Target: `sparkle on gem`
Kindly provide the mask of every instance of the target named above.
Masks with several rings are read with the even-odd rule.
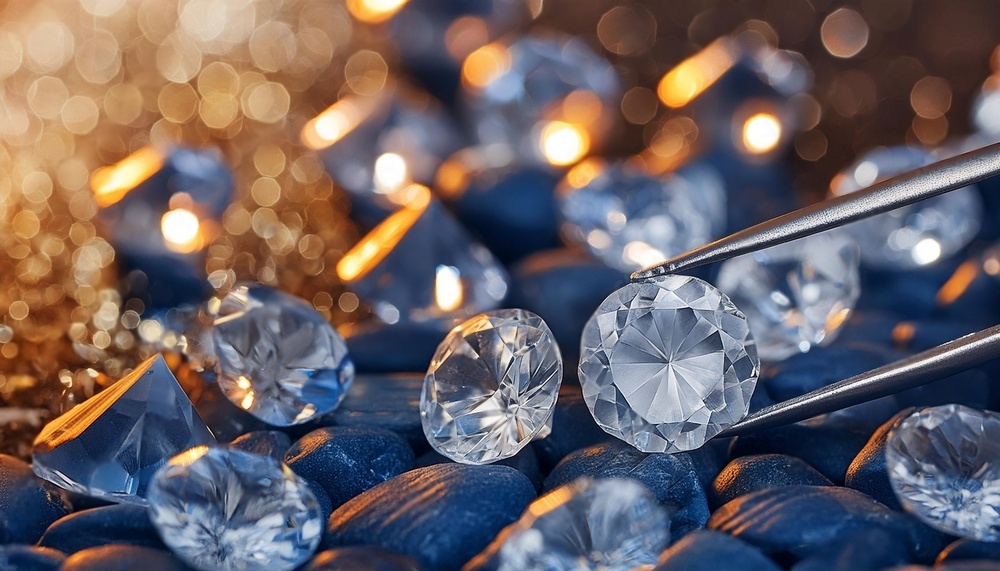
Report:
[[[688,276],[669,275],[657,279],[630,283],[610,295],[587,322],[582,335],[579,375],[585,400],[598,425],[607,432],[645,452],[675,452],[696,449],[745,415],[758,377],[760,364],[747,320],[726,295],[702,280]]]
[[[455,461],[472,464],[483,464],[513,456],[537,436],[548,433],[563,373],[560,352],[549,328],[539,316],[525,310],[505,309],[482,314],[469,319],[452,330],[438,348],[426,376],[421,397],[421,417],[425,434],[434,449]]]
[[[943,532],[982,541],[1000,541],[1000,449],[1000,414],[952,404],[919,410],[905,419],[890,433],[886,448],[886,461],[892,488],[904,507],[926,523]]]
[[[307,483],[276,459],[231,449],[196,447],[173,458],[155,474],[149,489],[150,517],[164,542],[174,553],[192,567],[204,571],[287,571],[296,568],[310,558],[318,546],[324,525],[321,509]]]

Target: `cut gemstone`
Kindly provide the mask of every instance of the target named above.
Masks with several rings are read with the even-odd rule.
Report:
[[[325,524],[321,509],[308,484],[278,460],[233,449],[196,447],[173,458],[155,474],[149,489],[150,518],[167,546],[190,566],[203,571],[286,571],[294,569],[309,559],[319,544]]]
[[[424,433],[434,449],[459,463],[483,464],[514,456],[534,438],[548,433],[563,373],[560,352],[549,328],[539,316],[525,310],[505,309],[477,315],[454,328],[437,349],[424,382],[420,407]]]
[[[1000,414],[953,404],[919,410],[906,418],[890,433],[886,448],[886,459],[890,482],[897,497],[906,509],[931,526],[946,533],[982,541],[1000,541],[1000,463]]]
[[[930,265],[959,251],[973,239],[980,228],[982,215],[981,200],[974,186],[969,186],[845,226],[846,231],[856,240],[861,249],[863,262],[875,266],[903,269]],[[906,147],[894,147],[872,151],[836,176],[830,184],[833,195],[845,195],[910,170],[925,166],[934,160],[931,154],[918,148]]]
[[[319,313],[300,299],[263,286],[250,285],[237,287],[222,300],[213,332],[217,360],[218,382],[223,392],[233,403],[269,424],[283,426],[302,423],[332,410],[341,402],[354,375],[354,367],[348,356],[345,341]]]
[[[404,320],[418,322],[442,319],[466,318],[497,307],[505,297],[508,289],[508,277],[504,269],[486,248],[473,240],[454,218],[425,190],[417,200],[387,219],[359,242],[337,265],[338,276],[363,300],[370,305],[377,316],[390,325]]]
[[[33,469],[37,475],[65,489],[114,502],[144,504],[147,486],[155,471],[173,456],[194,446],[215,444],[215,439],[198,414],[161,356],[157,355],[145,361],[121,380],[47,424],[34,442]]]
[[[765,360],[781,360],[799,352],[808,352],[813,346],[828,344],[833,340],[852,311],[860,294],[859,259],[860,254],[857,245],[845,234],[828,232],[732,259],[722,264],[716,283],[746,315],[755,339],[759,356]]]
[[[501,534],[503,543],[499,551],[499,571],[536,571],[597,569],[605,571],[625,571],[653,568],[659,555],[670,543],[670,517],[648,489],[633,480],[625,479],[596,480],[580,478],[536,500],[519,520]]]
[[[708,210],[722,200],[721,192],[715,199],[696,198],[700,190],[690,180],[680,176],[668,177],[655,177],[623,163],[609,165],[597,160],[589,160],[570,171],[559,187],[559,208],[564,221],[563,232],[568,240],[585,248],[609,266],[626,271],[631,271],[659,263],[670,257],[710,241],[714,227],[722,226],[716,219],[721,211]]]
[[[657,279],[630,283],[610,295],[587,322],[582,335],[579,375],[585,401],[599,426],[607,432],[645,452],[675,452],[696,449],[745,415],[758,377],[760,364],[747,320],[725,294],[700,279],[677,275],[668,275]]]

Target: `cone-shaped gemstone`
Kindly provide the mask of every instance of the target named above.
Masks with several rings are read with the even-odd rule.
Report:
[[[161,356],[157,355],[145,361],[126,377],[49,423],[35,440],[33,455],[33,470],[41,477],[65,489],[115,502],[144,504],[146,488],[155,471],[173,456],[194,446],[216,444],[215,439],[198,414]]]
[[[547,434],[561,383],[563,369],[559,349],[548,327],[540,317],[526,310],[506,309],[482,314],[472,318],[452,330],[437,350],[426,377],[421,397],[421,416],[425,435],[435,450],[459,463],[484,464],[513,456],[537,436]]]
[[[689,276],[669,275],[657,279],[631,283],[611,294],[600,306],[585,326],[582,337],[579,375],[585,401],[598,424],[607,432],[645,452],[675,452],[695,449],[746,415],[759,372],[760,364],[746,318],[725,295],[707,282]]]

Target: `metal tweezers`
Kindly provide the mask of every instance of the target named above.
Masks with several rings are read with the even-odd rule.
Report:
[[[632,281],[642,281],[721,261],[815,234],[961,188],[1000,174],[1000,142],[914,170],[852,193],[829,199],[756,225],[677,256],[660,264],[631,274]],[[729,437],[801,421],[932,382],[1000,357],[1000,324],[943,344],[931,349],[768,407],[748,416],[720,433],[717,437]]]

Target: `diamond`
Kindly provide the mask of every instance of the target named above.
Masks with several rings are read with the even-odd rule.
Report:
[[[135,370],[111,386],[47,424],[35,441],[33,453],[33,469],[37,475],[65,489],[115,502],[144,504],[147,486],[155,471],[173,456],[193,446],[215,444],[215,440],[159,354],[141,363]]]
[[[499,571],[532,571],[598,569],[608,571],[625,571],[637,569],[651,569],[660,554],[669,545],[670,521],[666,511],[643,485],[628,479],[598,479],[580,478],[535,501],[518,522],[509,527],[501,536],[503,543],[499,550]]]
[[[551,331],[541,318],[527,310],[505,309],[478,315],[455,327],[438,347],[425,379],[420,402],[421,417],[425,435],[434,449],[457,462],[472,464],[484,464],[513,456],[534,438],[548,433],[563,373],[561,356]]]
[[[217,368],[219,386],[230,401],[267,423],[278,426],[286,426],[302,423],[332,410],[341,402],[354,375],[354,367],[348,356],[345,341],[319,313],[300,299],[266,287],[257,285],[245,285],[236,288],[223,299],[214,325],[213,336],[218,362]]]
[[[857,245],[845,234],[828,232],[729,260],[721,266],[716,284],[745,314],[756,342],[759,356],[765,360],[781,360],[799,352],[808,352],[813,346],[829,344],[851,313],[860,294],[859,259],[860,254]]]
[[[150,518],[167,546],[190,566],[203,571],[289,571],[304,563],[318,547],[324,527],[322,511],[308,484],[275,458],[224,448],[196,447],[173,458],[155,474],[149,489]]]
[[[984,541],[1000,541],[1000,466],[996,461],[1000,454],[1000,414],[953,404],[923,409],[907,417],[890,433],[886,448],[886,459],[890,482],[903,507],[931,526],[946,533]]]
[[[695,449],[746,415],[759,372],[760,364],[746,318],[726,295],[702,280],[687,276],[669,275],[662,278],[628,284],[610,295],[587,322],[582,336],[579,375],[585,401],[599,426],[607,432],[645,452],[675,452]]]
[[[844,227],[861,247],[862,261],[875,267],[903,269],[929,265],[955,254],[972,240],[980,228],[982,213],[981,200],[974,186],[969,186],[882,214],[850,224]],[[845,195],[909,170],[925,166],[934,160],[931,154],[918,148],[906,147],[893,147],[872,151],[836,176],[830,184],[833,195]]]

